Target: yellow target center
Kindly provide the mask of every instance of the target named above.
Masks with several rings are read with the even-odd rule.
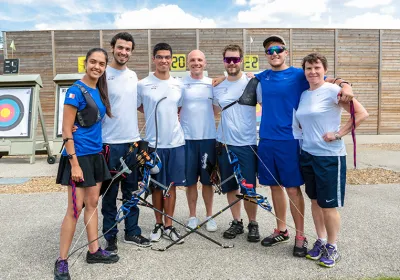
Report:
[[[6,118],[10,116],[11,112],[8,108],[3,108],[0,113],[1,117]]]

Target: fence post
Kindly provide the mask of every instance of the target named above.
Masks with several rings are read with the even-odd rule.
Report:
[[[148,29],[148,72],[151,72],[152,54],[151,47],[151,31],[152,30]]]
[[[377,126],[377,133],[378,135],[381,134],[381,112],[382,92],[382,83],[381,79],[382,79],[381,73],[382,67],[382,37],[384,32],[381,28],[379,31],[379,53],[378,60],[379,58],[378,67],[378,107]]]

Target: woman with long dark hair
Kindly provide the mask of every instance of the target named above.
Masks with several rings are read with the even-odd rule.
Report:
[[[102,152],[102,140],[101,121],[105,114],[111,117],[111,110],[108,95],[105,70],[108,62],[108,57],[106,51],[100,48],[93,48],[87,53],[85,62],[86,72],[83,78],[72,85],[67,92],[64,103],[62,134],[65,146],[60,161],[56,182],[62,185],[68,186],[68,208],[61,227],[60,240],[60,254],[55,264],[54,279],[70,279],[67,260],[69,251],[76,228],[77,221],[84,205],[84,222],[86,226],[88,241],[96,240],[88,245],[89,249],[86,257],[87,263],[113,263],[118,261],[119,257],[100,248],[97,240],[98,234],[98,213],[97,208],[101,183],[111,177]],[[79,128],[73,132],[74,125]]]

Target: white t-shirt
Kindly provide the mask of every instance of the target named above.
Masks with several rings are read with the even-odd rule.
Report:
[[[182,90],[183,86],[181,81],[172,77],[167,80],[161,80],[154,76],[154,74],[150,74],[150,75],[138,83],[138,98],[137,107],[143,104],[146,123],[146,133],[145,140],[149,142],[149,146],[154,148],[156,140],[155,109],[157,102],[164,97],[168,97],[159,103],[157,110],[158,148],[172,148],[181,146],[185,144],[184,135],[183,131],[178,119],[178,107],[182,107]]]
[[[136,73],[130,69],[118,70],[107,65],[106,71],[107,83],[109,98],[111,106],[112,118],[109,118],[106,114],[102,124],[102,139],[103,143],[114,144],[128,143],[140,140],[140,136],[138,128],[138,123],[137,110],[131,108],[137,108],[137,87],[138,79]]]
[[[186,140],[216,139],[216,131],[212,100],[213,96],[212,79],[204,76],[202,79],[194,79],[189,75],[183,79],[184,88],[183,86],[183,101],[180,113],[180,120]]]
[[[230,145],[238,146],[257,145],[256,116],[256,106],[241,105],[237,103],[236,104],[228,108],[221,113],[221,118],[217,132],[217,141]],[[224,107],[239,99],[241,96],[249,80],[243,72],[242,76],[239,80],[232,82],[226,79],[219,85],[213,88],[213,101],[214,105]],[[257,92],[258,102],[261,93]]]
[[[315,156],[342,156],[346,155],[345,145],[343,140],[339,140],[330,142],[324,142],[323,135],[327,132],[335,132],[340,129],[342,108],[338,104],[338,100],[337,96],[340,91],[340,87],[330,83],[325,83],[320,87],[314,91],[308,90],[304,91],[301,96],[299,105],[296,116],[301,126],[303,134],[303,140],[302,149],[307,152]]]

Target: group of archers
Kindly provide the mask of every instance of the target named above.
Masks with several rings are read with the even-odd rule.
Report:
[[[109,170],[118,167],[120,158],[126,154],[133,143],[140,140],[137,111],[144,113],[146,122],[145,139],[151,148],[157,147],[157,152],[163,167],[153,178],[167,187],[173,181],[169,197],[164,200],[162,191],[155,185],[152,194],[152,204],[158,209],[173,217],[176,200],[176,186],[185,186],[188,205],[188,227],[195,228],[200,222],[196,212],[199,180],[202,185],[201,189],[206,211],[206,230],[214,233],[219,225],[212,219],[214,190],[211,186],[209,174],[201,168],[201,158],[206,153],[213,164],[218,163],[222,181],[234,174],[224,145],[237,156],[244,179],[255,187],[257,177],[259,184],[270,187],[277,224],[272,233],[261,240],[257,220],[257,205],[244,200],[244,209],[247,215],[247,242],[258,242],[267,247],[288,242],[290,237],[286,223],[287,202],[295,225],[293,255],[317,261],[321,266],[332,267],[341,259],[336,244],[341,221],[337,208],[344,205],[346,175],[346,150],[342,137],[351,132],[353,123],[351,118],[341,126],[341,109],[349,111],[352,100],[356,127],[369,116],[367,111],[354,97],[351,84],[343,79],[325,77],[328,69],[326,57],[314,52],[304,57],[301,68],[289,66],[285,62],[289,51],[283,38],[278,35],[269,36],[263,43],[266,59],[271,68],[251,77],[259,80],[256,92],[257,101],[262,107],[262,116],[257,143],[256,107],[236,103],[251,78],[242,72],[243,52],[240,45],[229,44],[222,51],[221,61],[224,65],[227,75],[214,85],[212,79],[203,75],[206,65],[206,57],[201,50],[193,50],[188,55],[188,75],[181,80],[173,78],[170,73],[173,50],[168,43],[159,43],[154,46],[151,57],[156,71],[139,82],[135,72],[126,67],[136,46],[130,33],[120,32],[113,37],[110,44],[113,56],[110,65],[107,52],[100,48],[93,48],[86,54],[86,74],[69,89],[65,97],[62,133],[65,145],[58,169],[57,183],[68,186],[68,207],[61,227],[59,256],[55,264],[55,279],[70,279],[67,260],[79,215],[83,209],[88,241],[98,238],[98,220],[97,207],[102,182],[111,178]],[[118,261],[117,226],[113,228],[117,211],[117,196],[120,185],[123,198],[129,200],[138,186],[138,171],[133,169],[131,174],[120,182],[112,184],[102,199],[103,230],[107,248],[102,249],[97,240],[89,244],[86,258],[88,263],[114,263]],[[135,206],[124,221],[125,229],[124,242],[147,248],[162,237],[175,241],[181,236],[170,220],[156,211],[154,230],[143,235],[138,223],[139,209]],[[318,238],[310,249],[304,233],[304,215],[305,203],[301,188],[302,184],[311,202],[312,216]],[[231,209],[232,219],[223,233],[223,238],[232,239],[245,232],[241,212],[241,204],[237,203]],[[235,200],[240,191],[237,181],[233,178],[220,187],[230,203]],[[81,123],[85,117],[94,123],[87,127]],[[215,117],[219,115],[221,120],[216,130]],[[103,150],[108,150],[106,161]],[[156,104],[165,97],[157,108]]]

